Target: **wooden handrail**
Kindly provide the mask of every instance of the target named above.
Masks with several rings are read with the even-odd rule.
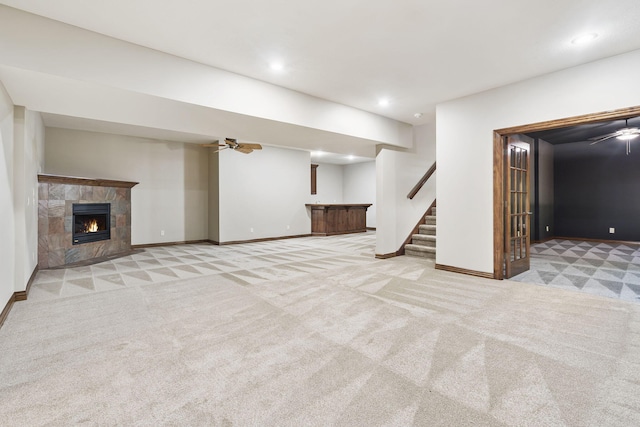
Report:
[[[418,192],[429,179],[436,170],[436,162],[433,163],[433,164],[425,174],[409,193],[407,196],[408,199],[413,199]]]

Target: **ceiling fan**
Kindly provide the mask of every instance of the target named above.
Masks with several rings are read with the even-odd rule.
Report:
[[[620,140],[626,141],[627,147],[627,156],[630,152],[630,141],[640,135],[640,129],[636,127],[628,127],[628,119],[625,119],[625,127],[611,133],[587,139],[588,141],[592,141],[590,145],[594,145],[606,140],[613,138],[616,138]]]
[[[219,152],[225,149],[230,149],[238,151],[245,154],[249,154],[254,150],[261,150],[262,148],[261,144],[251,143],[239,143],[236,139],[232,138],[225,138],[224,144],[220,144],[218,140],[213,143],[207,144],[202,144],[203,147],[219,147],[215,152]]]

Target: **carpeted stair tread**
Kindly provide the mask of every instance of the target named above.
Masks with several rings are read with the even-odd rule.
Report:
[[[414,234],[413,233],[412,238],[414,241],[413,243],[417,243],[415,241],[418,240],[416,241],[424,242],[429,244],[433,243],[434,245],[436,240],[436,235],[418,234]]]
[[[436,225],[420,225],[419,228],[419,234],[430,235],[435,235],[436,233]]]
[[[405,255],[421,257],[426,258],[435,258],[435,247],[428,247],[420,245],[408,244],[405,247]]]
[[[421,245],[412,244],[409,244],[405,245],[405,251],[409,250],[417,252],[433,253],[434,255],[435,253],[436,247],[432,247]]]
[[[412,236],[412,240],[411,242],[412,244],[435,248],[436,244],[436,236],[432,235],[415,234]]]

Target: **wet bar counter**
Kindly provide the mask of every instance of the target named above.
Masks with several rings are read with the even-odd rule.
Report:
[[[362,232],[366,232],[366,211],[372,204],[306,204],[311,212],[312,235],[326,236],[331,235]]]

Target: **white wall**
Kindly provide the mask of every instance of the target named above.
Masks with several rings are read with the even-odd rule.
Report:
[[[311,232],[310,214],[305,205],[309,201],[310,189],[310,153],[305,151],[270,147],[248,154],[226,150],[219,153],[219,226],[221,243],[306,234]]]
[[[140,182],[132,190],[132,244],[144,244],[187,241],[208,239],[208,150],[197,145],[146,139],[134,137],[54,128],[46,128],[45,171],[50,174],[131,181]]]
[[[440,180],[440,167],[439,163],[436,172],[412,200],[406,196],[432,165],[436,157],[435,125],[431,124],[414,127],[414,148],[410,151],[399,151],[380,146],[376,160],[376,221],[377,225],[376,242],[376,254],[383,255],[394,253],[399,249],[436,197],[436,177]],[[440,211],[438,211],[438,228],[440,219]],[[438,210],[440,203],[438,199]]]
[[[43,163],[44,133],[44,126],[39,113],[30,111],[17,105],[14,109],[14,178],[13,187],[14,225],[15,235],[14,239],[15,265],[15,291],[25,290],[27,283],[37,264],[38,234],[38,185],[37,176],[42,170]]]
[[[221,243],[266,238],[310,234],[310,215],[304,203],[314,203],[319,198],[310,195],[310,152],[267,146],[248,155],[228,150],[215,154],[210,150],[195,145],[100,133],[53,128],[47,128],[45,150],[45,172],[50,174],[123,180],[140,182],[132,190],[132,244],[142,244],[210,239]],[[323,164],[318,169],[321,202],[343,203],[343,166]],[[359,198],[358,203],[370,202]]]
[[[29,279],[37,264],[37,247],[38,243],[37,228],[37,174],[41,171],[43,155],[44,128],[39,114],[27,110],[23,107],[16,108],[0,82],[0,257],[0,309],[1,311],[14,292],[25,290]]]
[[[481,272],[493,273],[493,130],[556,119],[640,105],[640,50],[629,53],[609,58],[441,104],[437,108],[438,220],[437,263]]]
[[[44,171],[44,155],[45,127],[41,116],[39,112],[30,111],[27,108],[26,112],[25,135],[25,190],[27,201],[25,223],[26,236],[27,242],[25,254],[25,262],[23,267],[25,281],[25,285],[37,265],[38,249],[38,180],[37,175]]]
[[[373,205],[368,208],[366,216],[366,226],[372,228],[376,228],[376,165],[375,161],[371,161],[352,164],[343,165],[343,197],[344,203],[370,203]]]
[[[220,230],[219,226],[220,221],[219,216],[220,208],[219,210],[220,198],[219,187],[220,183],[219,170],[219,155],[215,153],[215,150],[209,150],[208,157],[209,163],[208,180],[208,239],[214,242],[220,242]]]
[[[15,260],[14,243],[13,180],[13,131],[14,119],[13,115],[14,105],[3,87],[0,83],[0,142],[1,146],[0,155],[0,279],[0,310],[3,309],[15,290]]]
[[[340,165],[324,163],[315,163],[319,165],[316,170],[316,186],[317,194],[313,195],[309,195],[307,203],[343,203],[344,197],[343,193],[344,177],[344,167]]]

